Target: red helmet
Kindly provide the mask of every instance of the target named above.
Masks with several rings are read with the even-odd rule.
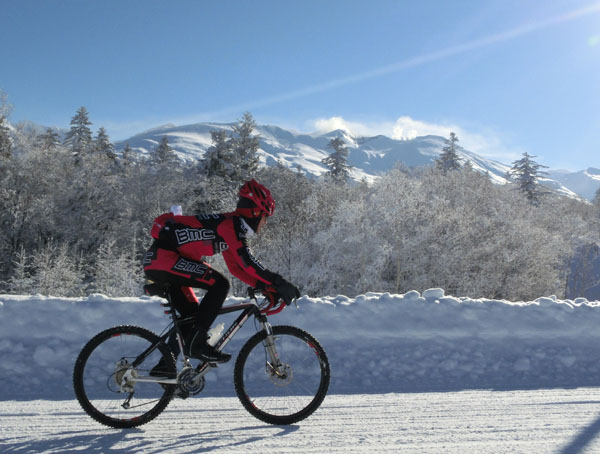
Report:
[[[239,191],[240,201],[247,199],[252,202],[252,207],[248,207],[247,203],[239,203],[237,210],[242,216],[251,217],[259,217],[263,215],[271,216],[273,214],[275,207],[275,202],[269,190],[264,186],[253,179],[252,180],[245,182]]]

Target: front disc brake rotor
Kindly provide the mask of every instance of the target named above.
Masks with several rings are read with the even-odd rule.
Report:
[[[269,365],[268,370],[268,374],[271,381],[274,385],[279,386],[287,386],[292,382],[293,378],[293,372],[292,368],[289,364],[283,363],[278,367],[276,369]]]

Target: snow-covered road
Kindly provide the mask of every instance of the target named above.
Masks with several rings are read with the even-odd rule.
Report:
[[[0,453],[132,453],[255,453],[259,452],[294,453],[419,453],[479,453],[494,454],[511,453],[542,454],[546,453],[569,454],[600,453],[600,388],[580,388],[521,391],[464,391],[460,392],[358,395],[330,395],[314,415],[297,425],[286,427],[266,425],[246,413],[236,398],[208,398],[198,397],[172,402],[161,416],[139,429],[119,430],[105,428],[85,415],[76,401],[0,401]]]

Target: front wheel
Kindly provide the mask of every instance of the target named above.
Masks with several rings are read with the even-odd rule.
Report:
[[[99,333],[86,344],[77,358],[73,375],[73,383],[76,396],[81,406],[92,418],[105,425],[116,428],[129,428],[141,425],[151,420],[163,411],[173,396],[176,385],[160,383],[150,375],[150,370],[162,360],[164,379],[172,379],[176,377],[175,361],[171,350],[153,333],[143,328],[134,326],[118,326]]]
[[[268,338],[266,332],[262,331],[252,336],[240,351],[234,369],[234,381],[236,393],[244,407],[254,416],[267,423],[283,425],[297,422],[311,415],[320,405],[324,399],[328,389],[330,378],[330,371],[328,359],[324,350],[317,340],[310,334],[298,328],[290,326],[273,326],[273,337]],[[274,349],[268,345],[271,338],[274,342]]]

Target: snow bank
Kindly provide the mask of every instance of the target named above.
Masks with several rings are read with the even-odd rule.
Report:
[[[270,319],[273,324],[291,324],[306,329],[318,338],[328,352],[332,369],[331,393],[403,392],[487,388],[567,387],[597,385],[600,381],[600,303],[583,299],[559,300],[553,296],[529,302],[514,302],[445,296],[442,289],[430,289],[421,294],[415,291],[400,295],[369,293],[353,298],[343,296],[316,298],[302,297],[298,309],[291,307]],[[110,298],[100,295],[77,299],[31,296],[0,295],[0,399],[72,398],[71,374],[75,358],[82,347],[97,332],[118,324],[137,324],[159,333],[168,323],[157,298]],[[206,393],[214,395],[233,395],[232,370],[234,360],[208,375]],[[250,321],[225,350],[235,354],[255,329]],[[226,315],[221,320],[228,324],[236,315]],[[226,304],[232,304],[240,299],[230,298]]]

